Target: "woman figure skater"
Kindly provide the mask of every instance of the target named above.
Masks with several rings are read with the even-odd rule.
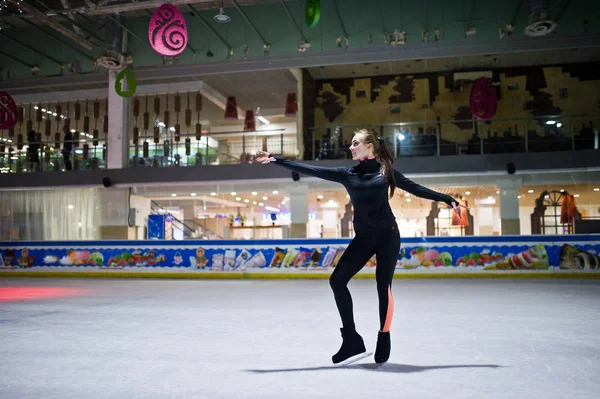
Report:
[[[367,356],[364,341],[355,328],[352,299],[347,285],[353,276],[360,271],[369,259],[375,254],[377,263],[376,270],[376,280],[379,303],[379,315],[380,323],[374,360],[381,365],[389,359],[391,349],[390,330],[393,315],[394,305],[391,290],[391,285],[400,249],[400,237],[397,224],[389,204],[389,200],[397,187],[422,198],[446,203],[460,214],[460,204],[450,196],[436,192],[415,183],[405,177],[393,167],[393,158],[383,139],[375,136],[374,132],[363,129],[355,132],[350,148],[352,159],[360,162],[354,166],[336,167],[332,168],[320,167],[292,161],[261,151],[257,160],[263,164],[273,163],[291,170],[342,184],[348,191],[354,210],[354,222],[355,235],[340,259],[330,278],[330,283],[342,323],[341,333],[343,342],[338,352],[331,357],[334,364],[347,365]]]

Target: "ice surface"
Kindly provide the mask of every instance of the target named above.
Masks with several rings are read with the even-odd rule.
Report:
[[[41,286],[81,288],[90,291],[81,297],[0,303],[0,398],[70,398],[85,399],[108,398],[279,398],[528,398],[598,398],[600,394],[600,317],[600,281],[570,280],[448,280],[395,280],[392,289],[396,303],[390,362],[378,369],[371,356],[345,368],[333,367],[330,357],[341,345],[340,323],[327,280],[226,281],[188,280],[0,279],[0,286]],[[354,300],[356,325],[369,350],[373,352],[379,326],[375,281],[355,280],[349,284]]]

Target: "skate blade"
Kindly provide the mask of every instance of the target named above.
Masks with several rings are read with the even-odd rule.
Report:
[[[360,360],[370,356],[374,353],[372,352],[364,352],[359,354],[358,354],[347,359],[339,363],[333,365],[335,366],[332,367],[342,367],[347,366]]]

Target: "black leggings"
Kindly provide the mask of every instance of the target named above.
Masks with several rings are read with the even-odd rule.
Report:
[[[353,304],[347,285],[351,278],[362,269],[368,260],[375,254],[377,263],[376,270],[376,279],[379,302],[380,331],[389,331],[393,315],[393,299],[391,293],[391,285],[400,249],[400,237],[397,224],[374,231],[358,232],[343,254],[330,278],[330,283],[341,318],[343,327],[347,329],[354,329]]]

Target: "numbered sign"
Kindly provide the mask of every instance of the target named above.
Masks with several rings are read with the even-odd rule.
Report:
[[[186,24],[183,16],[176,7],[170,4],[163,4],[153,15],[151,19],[148,32],[148,36],[151,47],[159,54],[165,56],[174,56],[178,55],[184,51],[188,41],[188,34]]]
[[[305,19],[307,27],[314,27],[318,24],[320,17],[320,0],[306,0],[305,11]]]
[[[0,92],[0,129],[11,129],[16,125],[18,117],[18,113],[17,106],[15,102],[12,97],[8,93],[4,92]]]
[[[130,97],[134,95],[136,90],[136,81],[135,76],[132,70],[128,69],[123,69],[117,76],[115,83],[115,90],[118,95],[122,97]]]

